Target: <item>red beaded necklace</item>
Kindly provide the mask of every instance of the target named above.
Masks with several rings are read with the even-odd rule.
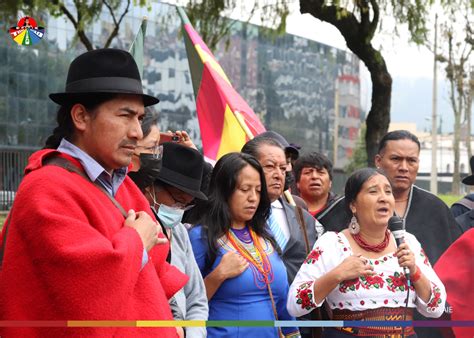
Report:
[[[390,234],[388,230],[386,230],[384,240],[380,243],[376,245],[372,245],[365,242],[363,238],[361,237],[360,233],[356,234],[352,234],[352,236],[356,243],[362,248],[367,251],[374,252],[379,253],[377,252],[382,252],[388,245],[390,241]]]

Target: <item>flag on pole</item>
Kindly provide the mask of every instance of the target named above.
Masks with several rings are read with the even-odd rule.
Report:
[[[143,67],[144,45],[145,37],[147,22],[147,17],[144,17],[138,32],[135,38],[130,47],[129,51],[135,60],[137,64],[141,79],[143,80]]]
[[[211,161],[216,161],[227,152],[240,151],[242,147],[248,140],[265,131],[265,128],[251,108],[232,86],[225,73],[207,46],[191,25],[187,16],[182,8],[176,7],[181,18],[184,38],[196,101],[196,105],[202,141],[204,156]]]

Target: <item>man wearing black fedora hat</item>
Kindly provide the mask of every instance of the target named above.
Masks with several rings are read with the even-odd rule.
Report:
[[[174,297],[177,305],[172,307],[175,319],[184,320],[208,320],[208,305],[205,285],[198,266],[194,257],[191,244],[187,230],[182,222],[184,212],[190,208],[190,204],[194,199],[207,200],[206,196],[201,190],[201,182],[204,165],[204,158],[197,150],[177,143],[167,142],[162,144],[163,148],[163,157],[160,171],[153,185],[145,187],[145,194],[163,227],[163,231],[171,243],[171,264],[189,276],[189,282]],[[206,338],[206,329],[202,327],[189,327],[185,329],[186,337]]]
[[[118,49],[100,49],[87,52],[79,56],[71,63],[64,92],[51,94],[50,98],[60,105],[57,116],[58,125],[46,143],[46,147],[31,156],[13,206],[3,229],[0,251],[0,318],[7,320],[23,319],[36,320],[169,320],[173,319],[167,300],[186,284],[188,277],[166,262],[169,245],[146,200],[138,188],[126,174],[138,141],[142,138],[141,121],[144,116],[144,107],[156,104],[159,99],[143,93],[140,76],[135,62],[129,53]],[[105,327],[101,328],[88,327],[76,328],[2,327],[0,336],[62,336],[67,334],[86,336],[135,336],[151,335],[163,337],[176,337],[176,329],[170,328]]]
[[[453,204],[451,207],[451,211],[454,217],[457,217],[473,209],[474,207],[474,193],[470,193],[465,196],[461,199]],[[471,175],[466,176],[462,181],[463,184],[470,186],[474,186],[474,156],[471,156],[470,161]]]

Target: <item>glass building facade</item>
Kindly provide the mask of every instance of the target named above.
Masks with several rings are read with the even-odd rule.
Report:
[[[362,117],[360,112],[359,61],[354,55],[310,40],[288,34],[277,37],[269,37],[261,27],[238,22],[234,25],[228,49],[222,43],[216,48],[215,55],[228,76],[233,85],[259,116],[267,129],[279,132],[291,142],[302,146],[304,151],[319,151],[336,161],[336,167],[344,167],[355,146]],[[86,48],[77,40],[72,26],[67,19],[37,16],[36,20],[46,29],[44,40],[33,46],[18,46],[5,32],[4,43],[0,45],[0,149],[0,191],[16,191],[27,157],[15,157],[18,152],[28,153],[43,146],[46,139],[54,130],[57,106],[47,97],[50,92],[63,92],[69,63]],[[118,37],[112,42],[112,47],[128,50],[144,16],[148,17],[144,57],[144,84],[146,92],[159,97],[161,101],[156,107],[160,114],[160,129],[165,130],[188,129],[196,144],[201,144],[193,90],[183,38],[180,34],[181,23],[174,6],[153,2],[148,8],[132,7],[122,23]],[[94,46],[103,46],[110,30],[112,19],[105,11],[88,32]],[[334,109],[336,100],[339,102],[338,109]]]

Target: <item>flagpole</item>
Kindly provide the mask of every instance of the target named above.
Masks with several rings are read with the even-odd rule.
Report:
[[[433,77],[432,109],[432,123],[431,132],[432,146],[431,157],[432,155],[431,164],[430,189],[431,193],[437,195],[438,189],[437,164],[437,13],[435,16],[434,56]]]
[[[241,128],[242,128],[246,135],[249,139],[250,140],[254,138],[254,136],[246,124],[244,119],[242,115],[241,115],[239,111],[235,111],[234,114]]]
[[[143,80],[143,64],[144,50],[145,38],[147,23],[147,16],[143,16],[142,22],[138,31],[135,37],[130,46],[129,51],[132,55],[136,62],[138,67],[141,79]]]

